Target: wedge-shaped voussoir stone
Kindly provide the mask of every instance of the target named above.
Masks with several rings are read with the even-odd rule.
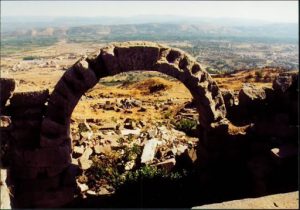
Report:
[[[177,79],[180,79],[181,75],[184,72],[182,71],[177,67],[173,64],[170,64],[164,61],[159,61],[159,62],[155,64],[154,68],[158,71],[162,73],[166,74],[173,77]]]
[[[70,155],[71,149],[68,145],[64,145],[62,146],[50,148],[40,148],[32,150],[27,150],[15,149],[13,152],[13,164],[16,165],[32,167],[50,167],[54,166],[65,165],[69,163],[71,163],[71,159]]]
[[[166,57],[166,60],[170,63],[179,63],[179,61],[183,58],[184,54],[181,50],[177,49],[171,49]]]
[[[43,106],[47,100],[49,96],[49,90],[43,90],[43,91],[25,92],[23,92],[15,93],[10,100],[10,104],[12,107],[15,106],[23,106],[28,107],[39,106]]]
[[[123,71],[138,70],[153,70],[154,65],[156,62],[159,56],[159,48],[157,47],[134,46],[133,46],[129,46],[131,47],[115,47],[114,51],[119,61],[120,66]]]
[[[50,101],[53,94],[58,94],[64,97],[67,101],[71,102],[74,101],[74,102],[78,101],[82,94],[82,92],[79,92],[75,91],[68,86],[64,80],[60,80],[57,84],[54,91],[52,93],[50,97]]]
[[[56,92],[52,94],[47,109],[46,116],[50,116],[52,119],[61,118],[66,120],[70,118],[71,115],[73,110],[75,107],[78,101],[69,101],[67,100]]]
[[[87,89],[89,89],[96,85],[98,81],[97,77],[95,73],[92,69],[88,68],[88,62],[84,60],[82,60],[74,65],[73,68],[76,73],[78,78],[85,84]]]
[[[114,75],[118,73],[122,72],[122,69],[120,68],[119,61],[117,57],[114,53],[114,47],[112,46],[105,48],[102,49],[101,57],[104,62],[106,68],[109,72],[109,75]]]
[[[81,95],[88,89],[86,83],[85,85],[84,81],[82,77],[81,79],[75,71],[73,67],[72,68],[65,72],[65,73],[61,79],[62,80],[63,80],[65,84],[68,88],[68,89],[73,91],[74,94],[76,94],[76,93]]]

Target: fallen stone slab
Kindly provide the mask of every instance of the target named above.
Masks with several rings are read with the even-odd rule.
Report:
[[[89,190],[89,189],[88,185],[79,183],[78,181],[77,184],[81,192],[85,192],[85,191]]]
[[[82,158],[80,158],[78,159],[79,165],[79,166],[82,170],[86,170],[90,168],[91,167],[93,162],[91,160]]]
[[[295,191],[297,192],[294,192],[265,196],[257,198],[250,198],[238,200],[229,201],[220,203],[210,204],[194,207],[191,209],[299,209],[299,191]]]
[[[133,135],[140,135],[141,131],[141,129],[137,129],[133,130],[129,129],[124,129],[120,131],[122,133],[120,134],[124,136],[132,134]]]
[[[102,154],[100,153],[105,154],[109,154],[111,151],[111,146],[107,144],[101,145],[98,144],[93,147],[95,148],[93,148],[96,154]]]
[[[141,158],[141,163],[145,163],[146,164],[151,162],[154,158],[156,150],[158,144],[158,140],[156,139],[151,139],[146,142],[144,147],[143,150]]]
[[[115,130],[116,128],[116,124],[114,123],[108,123],[101,125],[97,128],[100,130]]]
[[[93,162],[90,160],[89,159],[90,155],[94,152],[93,151],[92,149],[88,147],[84,152],[80,158],[78,159],[79,165],[80,168],[84,170],[88,169],[89,168],[90,168]]]
[[[79,154],[83,154],[84,152],[84,146],[82,145],[80,146],[74,146],[73,151],[75,153]]]
[[[171,158],[171,159],[166,160],[162,162],[155,164],[156,167],[157,165],[157,167],[162,169],[163,170],[167,172],[170,172],[176,164],[176,162],[175,158]]]

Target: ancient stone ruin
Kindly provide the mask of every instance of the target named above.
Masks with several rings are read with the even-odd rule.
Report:
[[[238,160],[243,165],[246,161],[252,167],[258,190],[264,191],[265,172],[257,171],[254,167],[265,167],[258,161],[253,161],[272,148],[265,148],[267,139],[271,136],[282,139],[288,139],[283,144],[274,146],[296,145],[297,140],[298,88],[298,76],[284,75],[274,81],[273,89],[256,89],[250,86],[245,86],[239,93],[238,97],[239,101],[238,105],[233,102],[235,95],[229,92],[222,93],[216,83],[194,58],[182,51],[158,44],[149,42],[127,42],[125,43],[115,43],[103,48],[95,55],[84,57],[68,69],[56,85],[54,90],[50,95],[48,90],[13,94],[15,86],[14,79],[1,79],[1,122],[6,122],[1,125],[1,134],[2,144],[7,142],[9,146],[6,155],[1,162],[9,168],[9,181],[13,186],[13,195],[11,199],[14,207],[61,207],[72,201],[76,185],[70,157],[71,151],[70,118],[75,107],[83,94],[97,84],[100,78],[134,70],[149,71],[157,71],[173,77],[182,82],[192,94],[199,114],[200,125],[199,130],[198,167],[203,168]],[[252,141],[253,138],[264,138],[265,142]],[[257,153],[261,155],[252,155]]]

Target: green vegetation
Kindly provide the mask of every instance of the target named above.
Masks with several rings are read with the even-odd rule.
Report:
[[[257,82],[262,80],[263,77],[263,73],[261,71],[257,71],[255,72],[256,80]]]
[[[222,71],[214,69],[211,67],[206,67],[206,71],[211,74],[220,74],[221,72]]]
[[[188,134],[190,134],[192,131],[193,130],[197,128],[197,122],[198,121],[185,118],[180,119],[177,123],[176,121],[175,126],[176,129],[184,132]]]
[[[150,180],[178,180],[186,176],[187,176],[187,171],[184,170],[180,172],[172,172],[168,173],[168,172],[162,169],[160,169],[155,166],[153,166],[145,165],[138,169],[133,171],[129,171],[122,176],[119,178],[121,178],[119,183],[115,187],[117,188],[125,184],[131,184],[145,181]]]
[[[166,89],[166,85],[162,84],[153,84],[153,85],[149,87],[149,92],[152,93],[160,91]]]
[[[169,172],[161,168],[157,168],[156,166],[146,165],[140,165],[140,159],[142,152],[142,147],[135,144],[131,147],[127,147],[123,149],[123,153],[121,150],[114,151],[108,155],[102,156],[101,157],[96,155],[92,157],[93,164],[90,168],[78,177],[78,181],[81,183],[86,183],[91,187],[96,185],[97,183],[102,182],[108,183],[116,189],[117,189],[125,185],[137,184],[144,181],[150,181],[178,180],[186,176],[187,176],[187,171],[183,170],[179,172],[178,171],[174,171]],[[129,170],[125,170],[125,165],[129,162],[134,162],[133,168]]]
[[[173,111],[169,110],[164,113],[164,117],[165,119],[169,119],[172,115],[172,112]]]
[[[22,58],[24,59],[22,60],[32,60],[39,59],[39,57],[37,56],[26,56]]]
[[[35,37],[25,36],[23,37],[9,37],[1,38],[1,54],[4,55],[8,55],[13,53],[26,51],[36,49],[36,48],[50,46],[54,44],[58,41],[58,37]]]

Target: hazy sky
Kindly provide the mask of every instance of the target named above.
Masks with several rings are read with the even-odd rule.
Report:
[[[104,1],[1,1],[1,16],[121,16],[150,15],[174,15],[187,16],[210,17],[234,17],[252,19],[259,19],[274,22],[298,22],[298,1],[216,1],[212,2],[206,1],[110,1],[112,2]]]

